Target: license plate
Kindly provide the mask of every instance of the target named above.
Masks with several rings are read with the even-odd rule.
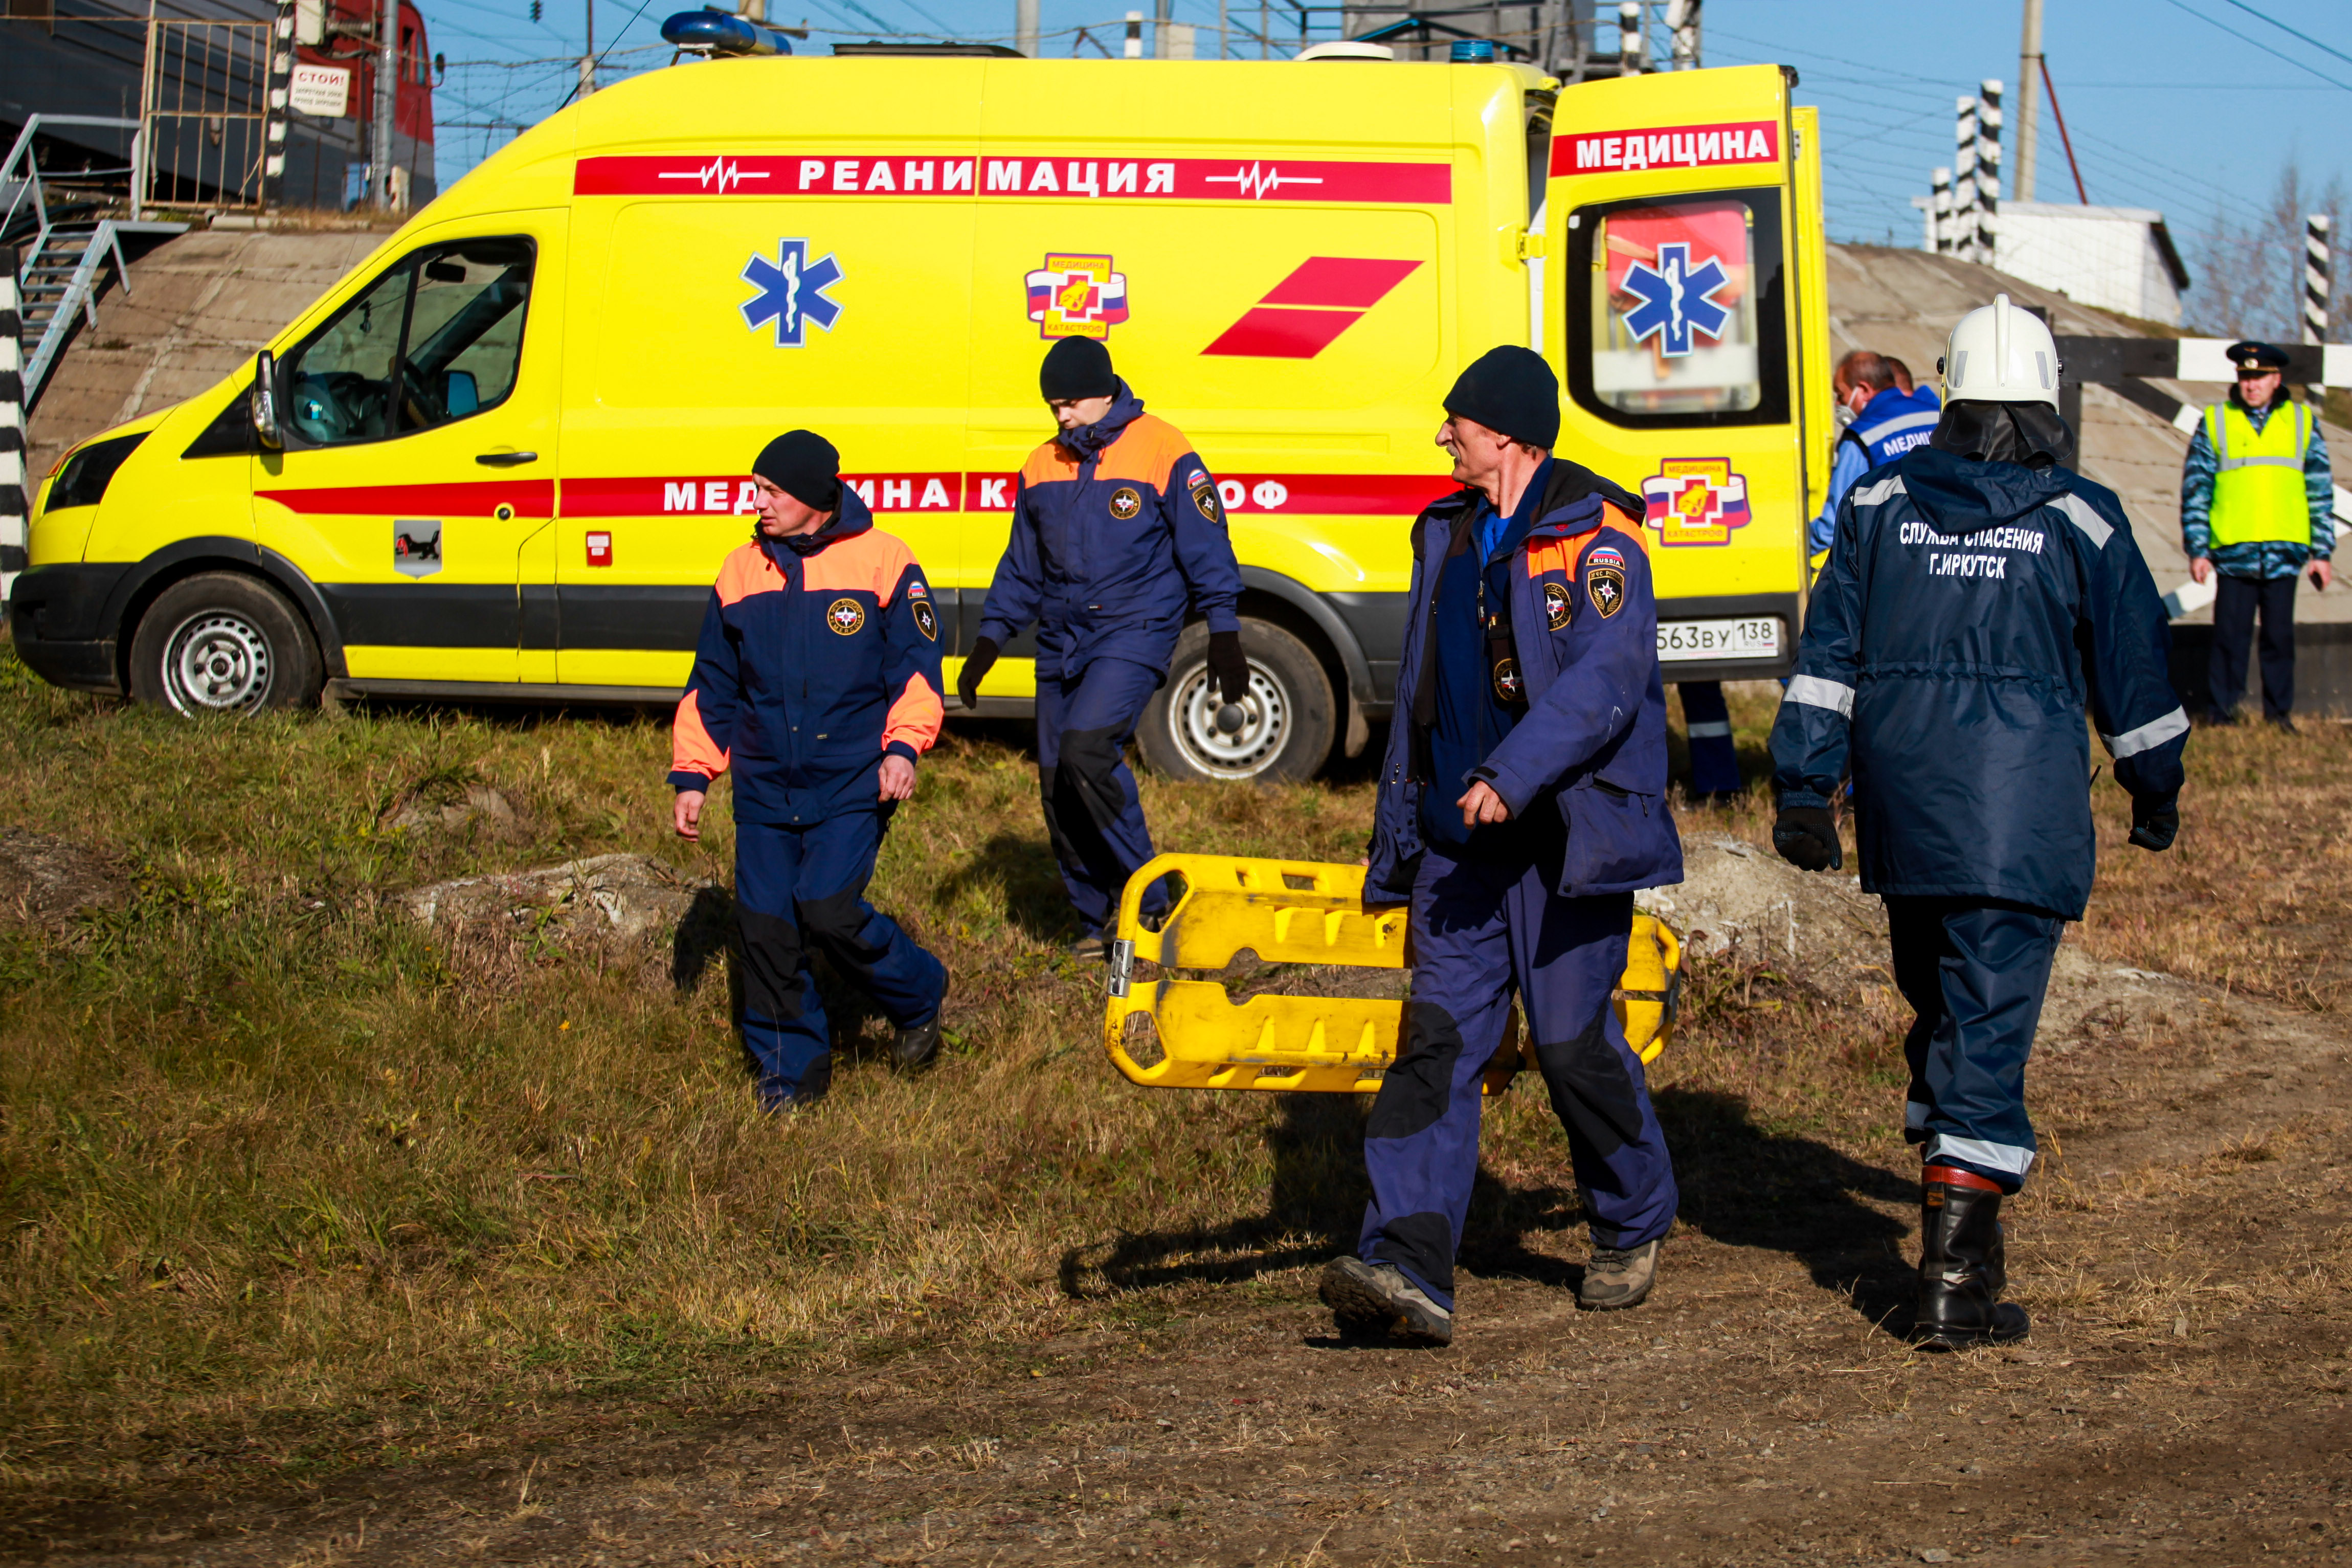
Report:
[[[1777,616],[1659,623],[1656,633],[1657,656],[1662,662],[1776,658],[1780,654],[1781,621]]]

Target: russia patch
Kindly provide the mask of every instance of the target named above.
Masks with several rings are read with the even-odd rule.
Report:
[[[1621,552],[1612,547],[1598,546],[1589,552],[1585,557],[1585,564],[1589,567],[1611,567],[1622,569],[1626,563]]]

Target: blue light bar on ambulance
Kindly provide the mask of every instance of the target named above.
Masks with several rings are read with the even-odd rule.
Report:
[[[761,56],[792,55],[792,39],[777,30],[755,25],[740,17],[720,11],[708,9],[677,13],[662,23],[662,39],[677,48],[723,56]]]

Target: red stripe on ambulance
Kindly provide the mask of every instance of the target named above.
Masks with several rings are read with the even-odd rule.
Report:
[[[1448,479],[1426,476],[1312,474],[1226,474],[1217,480],[1221,500],[1227,512],[1409,517],[1456,488]],[[571,517],[643,517],[687,514],[751,514],[756,508],[748,479],[730,478],[629,478],[565,480],[562,509]],[[937,511],[1000,512],[1013,510],[1017,473],[995,472],[844,475],[844,480],[878,514]]]
[[[1447,163],[1284,162],[1203,159],[1153,160],[1088,157],[710,156],[600,155],[577,161],[574,195],[785,197],[847,195],[916,197],[1055,197],[1451,205],[1451,168]]]
[[[691,514],[751,515],[758,502],[751,479],[738,477],[583,479],[563,481],[564,514],[574,517],[625,517]],[[963,476],[956,471],[842,475],[843,481],[878,514],[926,511],[955,512]]]
[[[1206,356],[1313,359],[1422,264],[1418,259],[1313,257],[1301,263],[1201,353]]]
[[[1554,137],[1549,172],[1554,175],[1778,162],[1780,156],[1778,123],[1769,121],[1674,127],[1656,130],[1564,135]]]
[[[423,514],[434,516],[492,516],[501,505],[511,508],[514,516],[548,517],[554,514],[555,481],[545,479],[429,484],[366,486],[259,490],[254,493],[301,515],[359,514]]]

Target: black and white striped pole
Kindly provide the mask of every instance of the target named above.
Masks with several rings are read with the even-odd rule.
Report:
[[[2307,344],[2324,344],[2330,316],[2332,284],[2331,216],[2322,214],[2307,215],[2302,293],[2302,341]],[[2314,383],[2315,394],[2324,389],[2323,384]]]
[[[296,8],[294,0],[280,0],[270,31],[266,89],[264,148],[260,200],[265,212],[280,205],[286,165],[291,77],[296,40]]]
[[[21,352],[21,318],[17,253],[14,247],[0,247],[0,623],[5,623],[6,599],[17,574],[26,568],[29,479],[26,472]]]
[[[1937,254],[1948,254],[1953,247],[1953,172],[1948,166],[1933,169],[1929,213],[1930,249]]]
[[[1975,235],[1976,259],[1989,267],[1996,263],[1997,215],[2001,162],[2002,83],[1995,79],[1980,81],[1977,119],[1979,138],[1977,149]]]
[[[1977,121],[1977,100],[1965,97],[1956,100],[1955,153],[1951,188],[1953,221],[1948,252],[1965,259],[1974,260],[1973,248],[1974,213],[1977,204],[1977,159],[1979,142]]]

